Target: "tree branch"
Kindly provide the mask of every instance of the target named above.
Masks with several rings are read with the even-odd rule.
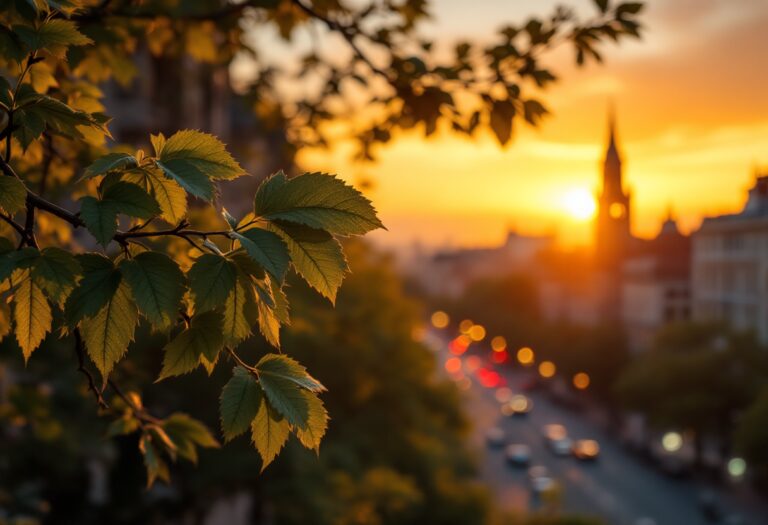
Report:
[[[97,403],[100,408],[108,409],[109,406],[104,399],[101,391],[96,386],[94,378],[90,371],[85,367],[84,346],[81,334],[78,327],[74,329],[75,345],[75,349],[77,356],[79,365],[77,370],[82,373],[86,377],[88,384],[88,389],[93,392],[95,398]]]
[[[346,41],[357,57],[365,63],[371,71],[387,80],[390,84],[394,85],[393,80],[387,72],[376,66],[357,44],[355,38],[360,32],[342,24],[323,15],[318,12],[310,6],[302,2],[302,0],[292,0],[290,1],[310,17],[320,21],[328,27],[332,31],[339,33]]]
[[[0,212],[0,219],[1,219],[12,227],[20,234],[23,240],[26,237],[24,228],[10,217]]]

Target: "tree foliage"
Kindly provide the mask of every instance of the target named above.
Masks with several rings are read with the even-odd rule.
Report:
[[[324,387],[290,357],[277,353],[249,363],[239,356],[238,347],[255,331],[279,349],[282,326],[290,322],[284,284],[290,268],[332,303],[349,269],[339,239],[383,227],[369,200],[335,176],[313,172],[290,178],[280,171],[260,183],[250,212],[235,218],[219,205],[220,186],[247,174],[217,137],[194,129],[148,135],[138,147],[113,144],[99,86],[109,79],[127,86],[137,73],[134,56],[143,45],[156,57],[190,57],[205,64],[228,65],[238,56],[255,60],[254,75],[244,82],[245,97],[261,120],[285,126],[294,146],[326,144],[326,124],[359,113],[359,108],[340,110],[336,99],[360,100],[369,109],[361,114],[362,127],[352,131],[360,143],[360,158],[372,159],[372,145],[388,141],[394,131],[422,126],[428,136],[442,124],[469,135],[486,123],[503,145],[511,138],[513,123],[520,116],[534,125],[547,111],[532,95],[557,77],[539,61],[542,52],[562,42],[573,44],[577,63],[599,58],[600,41],[638,35],[640,3],[599,3],[594,19],[581,20],[569,10],[500,31],[498,44],[484,48],[459,43],[453,60],[440,64],[415,28],[429,14],[422,0],[348,7],[337,1],[309,3],[303,0],[189,1],[8,0],[0,16],[0,164],[0,337],[14,337],[26,362],[47,339],[63,338],[74,345],[77,365],[99,407],[114,418],[113,434],[138,434],[149,483],[169,477],[169,461],[197,459],[197,448],[218,446],[210,432],[186,414],[152,415],[137,392],[122,389],[114,378],[116,367],[125,366],[138,330],[146,326],[166,338],[158,381],[203,368],[210,375],[223,359],[237,381],[221,393],[222,429],[226,439],[248,430],[265,467],[292,432],[305,447],[316,450],[326,430],[328,415],[318,395]],[[341,61],[314,51],[303,58],[300,76],[313,75],[318,90],[298,97],[280,89],[280,78],[293,78],[290,67],[267,66],[244,33],[261,24],[274,27],[288,40],[297,28],[314,23],[343,38],[352,59]],[[244,376],[256,386],[245,399],[256,404],[245,409],[234,395]],[[475,103],[458,104],[462,92]]]

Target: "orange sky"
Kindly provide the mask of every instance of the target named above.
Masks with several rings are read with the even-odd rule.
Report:
[[[604,149],[607,101],[613,100],[617,111],[619,141],[625,161],[625,182],[633,193],[633,230],[640,236],[654,236],[667,207],[672,205],[684,231],[695,229],[703,216],[739,210],[750,183],[755,162],[768,167],[768,2],[764,0],[649,0],[645,15],[646,31],[644,40],[608,49],[604,66],[577,70],[568,65],[556,66],[562,81],[546,95],[553,114],[538,130],[520,128],[512,146],[502,150],[488,133],[471,140],[446,133],[426,140],[417,134],[404,135],[380,150],[378,164],[356,165],[349,161],[349,149],[341,145],[330,151],[304,151],[299,159],[305,168],[335,172],[352,181],[362,175],[375,181],[370,194],[390,231],[376,234],[377,240],[390,245],[406,245],[417,239],[428,245],[483,245],[499,243],[510,225],[524,233],[556,232],[564,245],[586,244],[590,239],[592,225],[565,212],[564,197],[575,190],[594,192],[600,183],[598,166]],[[517,22],[534,11],[546,13],[550,0],[479,0],[470,4],[464,0],[433,0],[435,20],[424,30],[446,43],[463,38],[481,39],[504,18]],[[570,56],[553,56],[552,64],[568,64]],[[569,1],[569,5],[588,6],[588,1]]]

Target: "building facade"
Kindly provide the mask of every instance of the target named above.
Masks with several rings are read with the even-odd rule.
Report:
[[[622,318],[630,350],[634,352],[646,351],[650,347],[658,330],[668,323],[690,320],[691,312],[691,296],[690,267],[691,247],[690,238],[680,233],[675,221],[670,213],[656,238],[647,243],[643,252],[627,259],[623,266],[622,279]]]
[[[706,218],[699,229],[692,235],[692,307],[693,319],[701,321],[724,321],[737,330],[754,330],[762,343],[768,343],[768,175],[756,176],[754,185],[749,191],[747,203],[742,211],[735,214]]]

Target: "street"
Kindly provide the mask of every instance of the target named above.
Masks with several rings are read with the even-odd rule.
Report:
[[[670,478],[628,452],[614,438],[581,413],[553,403],[542,391],[525,392],[533,402],[533,409],[527,416],[502,416],[499,403],[495,398],[495,388],[484,387],[474,379],[471,384],[465,381],[466,409],[474,424],[473,444],[481,458],[481,474],[502,508],[519,511],[538,509],[542,503],[529,492],[526,476],[526,468],[510,466],[504,458],[504,446],[494,447],[487,445],[485,436],[488,429],[496,426],[504,430],[504,444],[519,443],[529,445],[531,452],[530,465],[544,465],[562,488],[559,505],[562,511],[602,517],[608,523],[618,525],[705,525],[711,523],[705,519],[698,504],[700,489],[693,481]],[[547,447],[541,431],[543,426],[550,423],[564,424],[571,439],[596,439],[600,445],[600,457],[595,462],[582,462],[571,456],[557,457]],[[761,525],[768,523],[764,518],[733,510],[728,502],[722,501],[728,520],[722,523]],[[521,393],[521,385],[529,376],[527,371],[512,371],[507,368],[495,367],[514,393]],[[435,337],[430,344],[440,346],[439,358],[442,364],[448,355],[445,341]]]

